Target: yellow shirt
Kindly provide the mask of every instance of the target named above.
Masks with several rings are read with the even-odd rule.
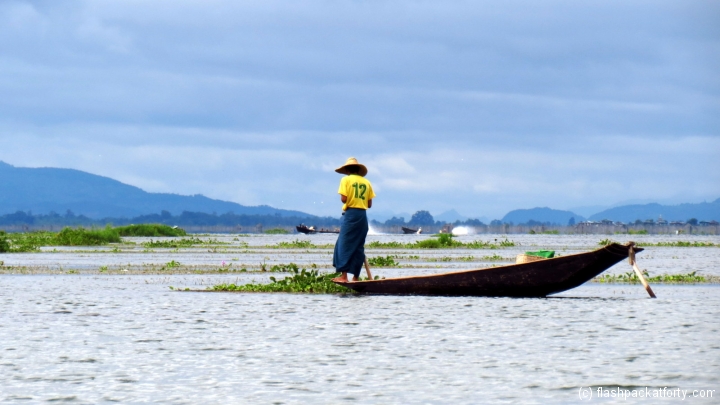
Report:
[[[374,199],[375,195],[371,183],[363,177],[355,174],[351,174],[342,178],[339,188],[338,193],[347,197],[347,201],[343,206],[343,212],[348,208],[368,209],[368,200]]]

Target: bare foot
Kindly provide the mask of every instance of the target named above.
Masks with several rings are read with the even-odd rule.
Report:
[[[341,276],[338,277],[334,278],[333,277],[332,281],[337,282],[341,282],[345,283],[349,282],[349,281],[345,275],[345,277]]]
[[[353,280],[351,281],[356,282],[360,281],[359,277],[355,276],[353,276]]]

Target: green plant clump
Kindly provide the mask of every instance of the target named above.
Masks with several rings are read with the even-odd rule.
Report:
[[[697,241],[693,242],[687,241],[673,241],[671,242],[645,243],[638,243],[639,246],[647,246],[670,247],[713,247],[720,246],[720,244],[716,244],[711,242],[705,242]]]
[[[170,268],[174,268],[182,266],[180,265],[182,264],[174,260],[171,260],[171,261],[165,264],[165,267],[169,269]]]
[[[289,234],[290,232],[284,229],[280,228],[276,228],[272,229],[269,229],[264,231],[265,234]]]
[[[155,241],[151,240],[148,242],[144,242],[143,246],[147,248],[173,248],[190,247],[194,245],[199,245],[207,243],[198,238],[194,237],[184,238],[177,240],[173,240]]]
[[[391,248],[416,249],[420,248],[425,249],[450,248],[487,249],[493,249],[517,246],[514,242],[507,239],[498,242],[497,239],[493,242],[475,241],[465,243],[454,240],[452,234],[439,234],[434,238],[418,241],[414,243],[386,242],[373,241],[366,246],[369,248]]]
[[[0,253],[10,252],[10,242],[8,241],[6,232],[2,231],[0,231]]]
[[[278,281],[275,277],[270,277],[271,283],[267,284],[258,284],[254,283],[242,285],[230,284],[220,284],[208,287],[208,290],[217,291],[244,292],[269,292],[302,293],[327,294],[334,293],[347,293],[352,291],[330,281],[337,275],[333,274],[320,274],[317,270],[295,269],[292,275]]]
[[[628,230],[628,234],[634,235],[632,234],[643,235],[647,235],[648,233],[648,231],[644,229],[640,230],[636,230],[630,229]]]
[[[381,256],[377,257],[368,258],[368,262],[370,266],[385,267],[395,267],[399,266],[399,263],[395,261],[393,256],[388,255],[384,257]]]
[[[312,243],[312,242],[308,240],[303,240],[297,239],[291,242],[280,242],[274,247],[281,248],[317,248],[318,246]]]
[[[272,272],[291,272],[296,273],[299,269],[299,268],[296,264],[291,262],[292,263],[286,264],[280,264],[272,266],[270,270]],[[267,271],[267,270],[264,264],[260,267],[262,271]]]
[[[120,236],[156,237],[162,236],[175,237],[188,235],[182,228],[172,227],[162,224],[139,224],[137,225],[120,226],[115,228],[118,232]]]
[[[385,242],[375,241],[373,241],[366,245],[369,248],[407,248],[413,244],[407,244],[395,241]]]
[[[55,236],[55,245],[64,246],[93,246],[102,245],[110,243],[120,243],[121,241],[118,231],[108,226],[103,229],[92,229],[88,230],[81,227],[79,228],[72,228],[66,227]]]
[[[601,246],[606,246],[611,244],[614,243],[613,241],[608,238],[602,240],[597,244]]]
[[[709,281],[706,277],[698,275],[694,272],[683,274],[676,274],[672,275],[666,274],[651,277],[647,271],[642,271],[649,283],[682,284],[705,283]],[[639,284],[640,281],[637,275],[633,272],[628,272],[623,274],[615,275],[605,274],[592,280],[595,282],[604,283],[618,283]]]

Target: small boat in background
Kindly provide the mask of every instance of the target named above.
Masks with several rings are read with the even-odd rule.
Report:
[[[315,229],[313,225],[309,227],[303,224],[296,226],[296,230],[300,233],[307,234],[326,233],[339,234],[340,230],[338,229],[328,229],[322,228],[319,230]]]
[[[625,245],[614,243],[590,252],[497,267],[477,269],[432,275],[403,277],[353,282],[335,282],[338,284],[361,293],[406,295],[486,296],[533,297],[543,297],[577,287],[590,280],[617,263],[629,257],[632,252],[641,252],[642,248],[635,247],[633,241]]]
[[[313,234],[317,233],[317,230],[314,229],[314,227],[307,227],[306,225],[302,224],[297,226],[296,225],[296,229],[299,233],[308,234]]]
[[[405,227],[401,227],[402,230],[404,234],[421,234],[423,228],[413,229]]]

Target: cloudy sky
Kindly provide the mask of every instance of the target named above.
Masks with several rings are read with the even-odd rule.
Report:
[[[340,176],[332,171],[352,155],[367,165],[377,194],[373,210],[379,213],[456,210],[465,216],[498,218],[515,208],[604,206],[623,201],[692,202],[720,198],[720,4],[716,1],[529,1],[320,0],[296,1],[174,0],[32,1],[6,0],[0,1],[0,159],[15,166],[72,168],[111,177],[149,191],[204,195],[248,205],[264,204],[336,217],[341,207],[336,192]]]

